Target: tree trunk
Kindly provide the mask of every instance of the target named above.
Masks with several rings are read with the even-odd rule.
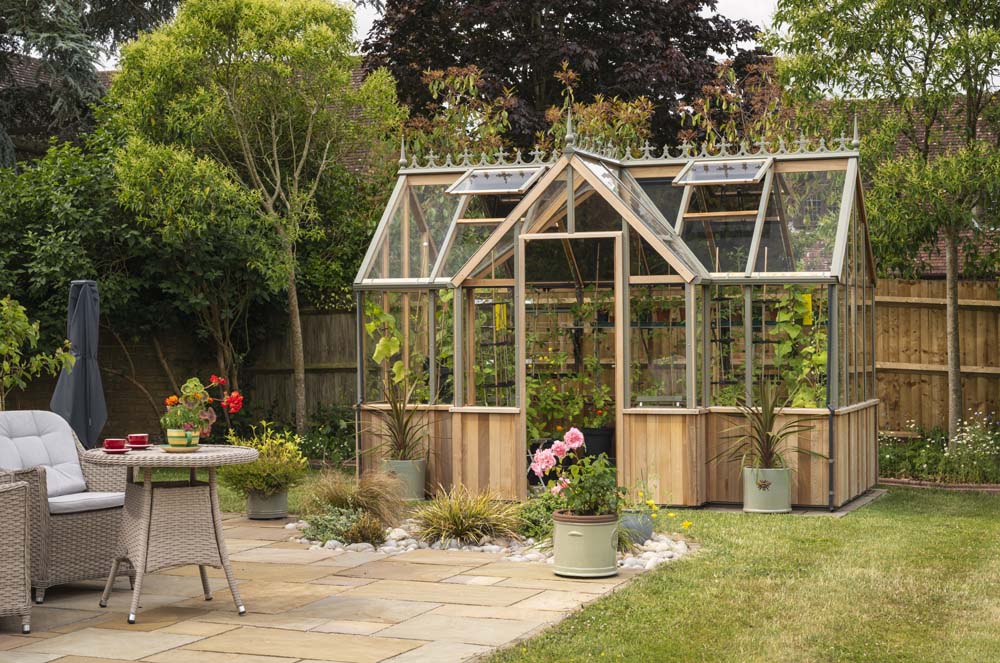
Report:
[[[296,432],[301,435],[306,432],[306,393],[304,351],[301,322],[294,267],[290,271],[287,294],[289,314],[289,342],[293,371],[294,393],[294,412]],[[294,266],[294,255],[292,258]]]
[[[953,445],[963,414],[963,403],[961,377],[961,360],[960,351],[958,283],[960,270],[958,252],[958,232],[953,229],[945,229],[946,247],[946,332],[949,400],[948,413],[949,446]]]

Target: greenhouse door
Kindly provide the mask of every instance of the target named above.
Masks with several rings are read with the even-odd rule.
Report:
[[[567,428],[574,426],[584,431],[589,454],[607,453],[614,460],[616,431],[621,432],[625,368],[624,279],[621,232],[544,233],[522,235],[518,244],[517,279],[519,313],[518,338],[520,399],[519,403],[530,451],[561,437]]]

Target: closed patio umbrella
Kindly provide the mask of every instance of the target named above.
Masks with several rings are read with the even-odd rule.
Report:
[[[85,447],[91,448],[95,446],[107,419],[106,403],[97,359],[99,330],[100,304],[96,282],[88,280],[71,281],[68,310],[67,337],[72,346],[72,352],[76,360],[72,370],[63,370],[59,377],[49,408],[67,420]]]

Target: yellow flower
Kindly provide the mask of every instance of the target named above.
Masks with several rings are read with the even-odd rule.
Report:
[[[658,516],[658,514],[656,513],[651,513],[650,516],[652,519],[656,519]]]
[[[685,521],[680,525],[686,530],[692,526],[694,524],[690,521]]]
[[[644,497],[644,495],[643,491],[638,491],[638,496],[640,499]]]
[[[670,518],[675,518],[676,516],[676,514],[672,512],[670,512],[666,515]]]
[[[655,503],[651,500],[647,500],[646,503],[648,505],[651,507],[655,507]]]

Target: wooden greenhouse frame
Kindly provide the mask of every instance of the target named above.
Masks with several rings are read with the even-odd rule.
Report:
[[[361,473],[375,468],[381,389],[392,368],[371,358],[379,327],[372,316],[388,321],[402,340],[397,358],[419,384],[413,406],[431,434],[427,491],[459,484],[514,500],[527,497],[528,440],[550,431],[560,407],[541,408],[545,397],[582,398],[582,410],[614,430],[613,452],[622,486],[642,481],[658,503],[691,506],[742,501],[740,473],[732,464],[707,462],[724,450],[729,435],[742,424],[736,399],[753,400],[756,379],[774,379],[790,400],[781,417],[810,421],[795,443],[824,457],[791,454],[794,505],[835,509],[874,487],[877,476],[874,303],[875,275],[858,166],[857,140],[840,139],[833,148],[800,139],[792,150],[783,145],[695,152],[689,144],[655,157],[648,145],[636,156],[576,143],[571,130],[563,153],[547,156],[535,150],[531,160],[499,154],[473,161],[400,159],[399,178],[355,281],[358,315],[358,444]]]

